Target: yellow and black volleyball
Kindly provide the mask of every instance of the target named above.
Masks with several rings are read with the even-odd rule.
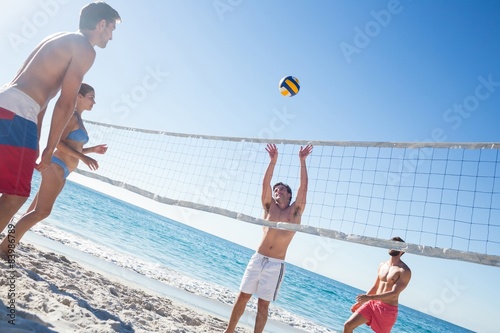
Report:
[[[279,83],[279,89],[282,95],[286,97],[291,97],[295,95],[299,92],[300,88],[299,81],[298,79],[292,76],[289,76],[282,78],[280,82]]]

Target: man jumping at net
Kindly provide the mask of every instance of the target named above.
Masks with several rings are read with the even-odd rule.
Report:
[[[253,294],[258,295],[258,307],[254,330],[255,333],[263,332],[268,316],[269,303],[275,301],[285,272],[285,258],[288,246],[295,235],[295,231],[282,230],[264,226],[262,240],[256,252],[250,259],[241,282],[239,295],[233,308],[226,332],[231,333],[235,331],[237,323],[244,312],[247,303]],[[266,148],[270,158],[270,162],[264,175],[262,195],[261,199],[264,211],[264,220],[272,222],[285,222],[295,224],[300,224],[306,203],[306,197],[308,185],[308,178],[305,160],[312,151],[312,145],[308,145],[304,148],[300,147],[299,155],[300,163],[300,183],[295,202],[292,203],[292,192],[289,186],[280,182],[276,184],[271,188],[270,184],[278,156],[278,151],[275,144],[268,144]]]
[[[357,295],[356,302],[352,307],[350,311],[354,312],[344,325],[343,333],[349,333],[353,332],[355,328],[363,324],[370,326],[374,332],[381,333],[389,333],[396,321],[398,312],[398,299],[400,294],[407,286],[411,278],[411,270],[400,258],[405,252],[391,249],[389,252],[390,257],[388,261],[383,262],[379,265],[377,278],[371,289],[365,294]],[[391,241],[404,242],[400,237],[393,237]]]

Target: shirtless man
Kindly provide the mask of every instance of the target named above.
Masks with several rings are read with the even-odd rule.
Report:
[[[263,237],[256,253],[251,257],[241,282],[240,291],[233,309],[228,326],[225,332],[232,333],[245,310],[246,305],[254,292],[258,297],[258,309],[255,323],[254,332],[258,333],[263,332],[268,316],[268,310],[270,302],[276,299],[285,271],[285,258],[288,246],[295,235],[294,231],[276,229],[265,226],[263,230]],[[266,150],[271,158],[263,180],[262,201],[264,212],[264,219],[271,222],[286,222],[300,225],[306,202],[306,197],[308,185],[308,178],[305,160],[312,151],[312,146],[301,147],[299,152],[300,166],[300,183],[295,202],[291,203],[292,197],[292,192],[289,186],[280,182],[276,184],[271,188],[270,184],[278,156],[278,151],[275,144],[268,144]]]
[[[379,333],[389,333],[396,321],[398,312],[398,301],[399,295],[407,286],[411,278],[411,269],[400,259],[404,252],[396,250],[389,250],[390,257],[388,261],[384,262],[379,265],[377,278],[372,288],[365,294],[358,295],[356,298],[357,303],[354,304],[350,310],[354,312],[349,319],[345,322],[343,332],[348,333],[353,332],[355,328],[365,323],[372,328],[373,331]],[[392,237],[391,241],[405,242],[399,237]]]
[[[34,168],[42,172],[50,165],[53,152],[69,119],[73,114],[78,93],[84,76],[92,66],[96,55],[95,46],[105,48],[116,26],[121,19],[117,11],[104,2],[93,2],[82,8],[80,15],[79,30],[75,32],[63,32],[52,35],[44,39],[27,58],[12,81],[0,89],[0,232],[29,197],[31,188],[31,180]],[[43,151],[40,163],[36,165],[39,152],[39,141],[43,118],[48,104],[60,91],[59,97],[55,103],[46,147]]]

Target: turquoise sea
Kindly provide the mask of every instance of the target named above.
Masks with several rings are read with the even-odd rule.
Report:
[[[51,216],[36,227],[35,232],[124,267],[199,295],[227,303],[234,299],[245,267],[254,250],[244,247],[159,215],[68,180],[56,203]],[[363,292],[347,285],[303,269],[289,263],[278,301],[274,302],[271,314],[272,318],[290,323],[297,323],[308,332],[341,332],[344,321],[350,316],[350,307],[356,295]],[[430,333],[467,332],[471,331],[404,306],[400,306],[398,320],[392,332]],[[35,171],[32,194],[36,193],[40,178]],[[355,332],[373,332],[366,326],[358,328]]]

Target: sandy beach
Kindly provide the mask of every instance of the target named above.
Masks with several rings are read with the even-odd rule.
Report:
[[[35,234],[28,233],[25,242],[16,248],[15,265],[14,269],[5,261],[0,261],[0,287],[1,293],[0,332],[10,333],[33,332],[40,333],[65,332],[121,332],[125,333],[158,332],[182,332],[186,333],[223,332],[226,326],[231,307],[222,303],[192,294],[188,291],[175,288],[145,277],[141,275],[74,250]],[[265,332],[304,332],[288,325],[269,319]],[[245,313],[236,332],[252,332],[253,314]],[[15,310],[8,306],[14,302]]]
[[[16,266],[13,270],[3,261],[0,266],[2,278],[0,284],[2,290],[0,324],[0,332],[136,332],[223,332],[227,321],[189,307],[177,302],[109,279],[101,274],[86,269],[62,255],[40,251],[31,245],[21,245],[16,251]],[[16,294],[11,300],[15,301],[15,311],[9,311],[8,291]],[[251,332],[245,329],[239,329],[238,332]]]

